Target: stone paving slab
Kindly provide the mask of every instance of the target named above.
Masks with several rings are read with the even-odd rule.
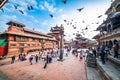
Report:
[[[4,73],[0,71],[0,80],[11,80],[8,78],[9,77],[4,74]]]
[[[43,69],[44,63],[43,61],[40,61],[37,63],[34,62],[33,65],[30,65],[28,61],[29,60],[22,62],[17,62],[13,64],[5,65],[0,67],[0,71],[4,72],[11,80],[86,80],[86,74],[84,62],[82,60],[78,60],[75,56],[71,55],[67,56],[69,57],[66,57],[65,61],[62,62],[58,61],[51,63],[48,64],[46,69]]]

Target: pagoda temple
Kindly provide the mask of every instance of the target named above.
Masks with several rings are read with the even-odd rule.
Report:
[[[62,30],[63,33],[63,29],[60,28],[62,27],[58,27],[57,24],[55,27],[51,27],[51,31],[50,29],[51,32],[47,34],[53,36],[56,38],[57,42],[56,44],[58,45],[55,47],[60,48],[60,44],[61,34],[61,30]],[[63,34],[62,36],[64,36]],[[64,37],[63,38],[64,40]]]
[[[88,42],[87,38],[81,36],[83,35],[79,34],[76,34],[75,40],[73,40],[73,42],[72,47],[75,48],[79,48],[84,49],[88,48]]]

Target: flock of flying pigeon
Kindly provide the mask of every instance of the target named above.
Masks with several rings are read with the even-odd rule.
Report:
[[[65,19],[64,21],[66,24],[70,26],[71,25],[73,27],[73,29],[76,29],[76,24],[78,23],[73,21],[73,19],[71,19],[71,21],[69,21]],[[18,10],[21,14],[24,14],[24,11],[18,8],[19,7],[19,5],[13,5],[16,10]],[[27,5],[27,10],[31,11],[32,10],[35,8],[33,6],[29,4]],[[81,32],[83,35],[85,35],[85,32],[83,32],[88,30],[88,26],[90,26],[90,25],[88,25],[84,29],[81,29],[83,31]],[[77,9],[78,12],[81,12],[84,8],[79,8],[79,9]],[[67,3],[67,0],[60,0],[65,4]],[[49,14],[50,17],[53,18],[54,17],[53,14]],[[99,15],[97,18],[101,18],[102,17],[102,15]],[[1,10],[2,12],[4,12],[4,9],[2,7]],[[85,23],[85,21],[83,20],[82,23]],[[96,24],[99,24],[99,22],[96,22]],[[76,32],[79,33],[79,31]],[[75,35],[75,33],[72,34]],[[94,23],[91,23],[94,24]],[[9,2],[8,3],[9,3]],[[74,22],[74,23],[73,22]]]

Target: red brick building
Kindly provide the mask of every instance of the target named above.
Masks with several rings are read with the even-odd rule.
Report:
[[[36,31],[25,28],[25,25],[21,23],[15,21],[11,21],[6,24],[9,25],[8,30],[7,30],[4,32],[0,34],[0,40],[3,39],[5,39],[7,42],[7,49],[8,47],[7,51],[7,55],[11,55],[16,54],[16,55],[20,53],[26,53],[33,50],[37,50],[46,49],[55,48],[56,46],[56,39],[52,36]],[[4,56],[4,55],[0,55],[0,56]],[[2,52],[0,53],[1,54],[2,54]]]

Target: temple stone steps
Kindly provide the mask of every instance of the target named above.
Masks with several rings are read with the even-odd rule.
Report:
[[[118,67],[117,69],[115,65],[113,65],[114,62],[111,63],[109,60],[105,62],[107,63],[103,64],[102,63],[100,60],[97,60],[97,67],[100,73],[104,78],[104,80],[120,80],[120,71]]]
[[[93,54],[88,54],[86,60],[86,68],[87,76],[87,80],[104,80],[102,76],[100,74],[97,68],[96,60],[95,56],[91,55]]]
[[[87,76],[87,80],[104,80],[102,76],[100,74],[98,70],[94,67],[90,67],[86,66]]]
[[[119,59],[112,57],[114,56],[108,56],[108,60],[116,67],[120,67],[120,58],[117,58]]]

